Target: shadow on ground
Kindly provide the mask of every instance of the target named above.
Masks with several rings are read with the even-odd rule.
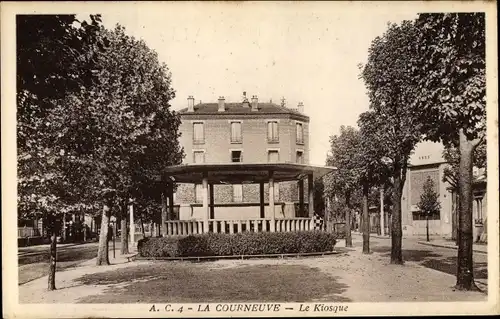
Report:
[[[84,247],[75,246],[70,248],[62,249],[57,251],[57,261],[60,262],[76,261],[85,260],[91,259],[97,256],[98,246]],[[48,248],[46,251],[42,251],[38,254],[36,254],[25,256],[18,256],[18,264],[23,265],[42,262],[48,262],[50,258],[50,252]]]
[[[349,287],[317,269],[301,265],[244,265],[226,268],[211,268],[207,263],[199,264],[184,262],[158,262],[151,264],[143,265],[83,276],[75,280],[81,285],[113,285],[104,294],[96,296],[89,296],[79,300],[79,303],[149,303],[170,301],[179,303],[206,302],[303,302],[322,299],[327,296],[329,301],[336,302],[347,302],[351,300],[340,295]]]
[[[422,249],[403,249],[403,260],[416,262],[425,267],[429,268],[453,275],[456,275],[457,267],[457,256],[448,257],[435,253],[430,250]],[[478,262],[474,261],[474,278],[479,279],[487,279],[487,262]],[[390,257],[391,248],[388,246],[377,246],[370,249],[374,252],[382,253],[384,257]]]

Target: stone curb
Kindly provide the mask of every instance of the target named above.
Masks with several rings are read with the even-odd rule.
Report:
[[[457,247],[455,246],[451,246],[443,244],[430,243],[419,241],[416,243],[429,246],[431,246],[445,248],[457,250]],[[487,254],[487,251],[477,250],[478,249],[473,249],[473,252],[484,254]]]
[[[241,255],[219,256],[207,256],[179,257],[141,257],[137,255],[132,256],[131,259],[140,261],[143,260],[150,260],[177,261],[210,261],[228,259],[254,259],[277,258],[281,259],[291,257],[299,258],[302,257],[319,257],[323,256],[344,254],[347,252],[337,251],[331,251],[329,252],[301,253],[279,254],[272,254],[250,255]]]

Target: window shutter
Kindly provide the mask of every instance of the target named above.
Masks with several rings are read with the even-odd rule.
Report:
[[[193,126],[194,130],[193,135],[194,133],[194,141],[197,142],[203,142],[204,140],[204,128],[203,123],[194,123]]]

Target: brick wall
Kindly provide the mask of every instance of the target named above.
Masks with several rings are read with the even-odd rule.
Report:
[[[289,182],[283,182],[279,183],[279,195],[278,202],[298,202],[298,185],[296,181]],[[176,195],[176,200],[175,204],[186,204],[195,203],[195,188],[194,184],[181,183],[183,184],[178,184],[178,189]],[[218,204],[233,203],[233,185],[214,185],[214,203]],[[260,186],[257,184],[245,184],[242,186],[243,190],[243,203],[260,203]],[[264,201],[267,203],[269,199],[269,188],[267,182],[264,185]],[[304,181],[304,202],[308,203],[308,188],[307,181]],[[210,193],[209,195],[209,201],[210,199]]]
[[[439,195],[439,200],[441,205],[440,214],[440,220],[429,220],[430,233],[434,235],[440,235],[446,237],[451,237],[451,211],[452,207],[451,202],[452,197],[450,192],[447,190],[448,184],[442,181],[443,172],[445,164],[436,163],[432,165],[427,165],[415,166],[409,169],[407,176],[407,180],[404,186],[402,197],[402,216],[403,232],[405,235],[416,236],[424,235],[426,230],[426,224],[425,220],[413,220],[413,212],[417,210],[417,205],[423,192],[423,186],[428,177],[431,177],[435,186],[435,190]]]
[[[204,151],[204,163],[226,163],[231,162],[231,150],[242,150],[243,163],[268,163],[268,150],[279,149],[279,162],[296,162],[296,154],[298,150],[303,152],[303,163],[307,164],[309,160],[309,122],[304,118],[291,114],[262,115],[256,114],[246,115],[224,114],[217,114],[200,116],[191,114],[182,116],[182,122],[180,128],[181,135],[180,142],[186,154],[184,163],[194,163],[194,151]],[[279,183],[279,197],[278,202],[298,202],[298,190],[297,181]],[[176,196],[176,204],[189,204],[195,202],[195,188],[193,184],[180,184]],[[233,202],[233,192],[232,185],[214,185],[214,200],[216,204]],[[260,203],[259,184],[244,184],[243,189],[243,203]],[[279,143],[269,143],[267,139],[267,124],[269,120],[278,121],[279,131]],[[241,143],[232,143],[230,139],[230,128],[233,121],[241,121],[242,139]],[[204,124],[204,144],[193,144],[193,125],[196,121]],[[302,123],[303,131],[303,144],[298,144],[296,140],[296,122]],[[267,182],[264,186],[264,201],[268,203],[268,185]],[[304,181],[304,202],[307,202],[307,181]]]
[[[410,199],[411,201],[411,205],[416,205],[420,201],[420,197],[423,192],[423,186],[428,177],[430,177],[434,183],[434,191],[439,194],[440,190],[439,168],[434,169],[430,169],[420,170],[411,171],[410,185],[411,193]]]

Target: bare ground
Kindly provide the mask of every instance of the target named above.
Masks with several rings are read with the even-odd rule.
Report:
[[[86,303],[90,302],[107,303],[138,303],[155,301],[184,302],[201,302],[213,300],[236,301],[318,301],[368,302],[393,301],[487,301],[487,295],[479,292],[454,291],[455,276],[421,266],[416,262],[408,261],[403,265],[391,265],[384,254],[377,252],[367,255],[362,254],[359,248],[346,251],[346,254],[318,257],[279,259],[241,260],[221,260],[213,262],[196,263],[188,262],[148,262],[142,261],[128,262],[118,259],[116,265],[96,267],[93,259],[74,269],[58,272],[56,276],[56,284],[59,290],[50,292],[46,291],[47,277],[38,279],[19,287],[20,303]]]

